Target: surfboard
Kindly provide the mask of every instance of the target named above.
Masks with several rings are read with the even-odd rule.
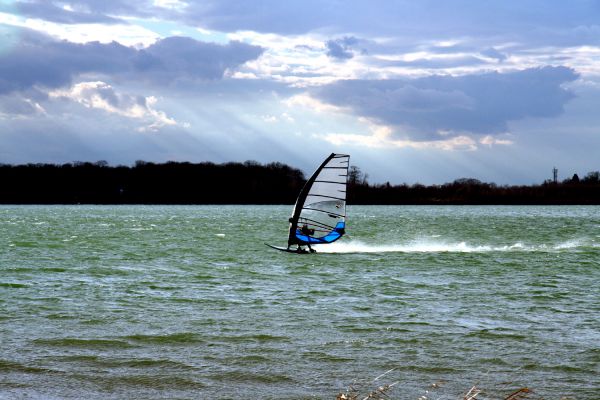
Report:
[[[281,251],[290,253],[301,254],[307,254],[311,253],[307,250],[301,249],[303,250],[298,251],[297,249],[293,248],[289,248],[289,249],[286,247],[276,246],[266,243],[264,244],[268,246],[268,247]]]

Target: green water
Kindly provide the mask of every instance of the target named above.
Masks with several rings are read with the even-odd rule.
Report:
[[[332,399],[355,380],[367,381],[393,368],[380,383],[399,381],[391,397],[412,400],[426,394],[430,399],[459,399],[474,384],[487,390],[477,398],[497,398],[526,385],[545,398],[599,399],[600,390],[600,207],[349,207],[348,237],[312,255],[288,254],[269,249],[263,243],[285,245],[290,206],[0,206],[0,398],[5,399],[226,399]],[[429,388],[438,381],[440,389]]]

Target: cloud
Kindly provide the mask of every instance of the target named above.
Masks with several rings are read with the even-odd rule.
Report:
[[[17,0],[11,8],[16,8],[22,16],[69,24],[97,22],[102,23],[126,22],[131,18],[155,19],[182,22],[192,26],[222,32],[250,31],[294,35],[314,32],[356,34],[366,37],[403,37],[409,43],[421,42],[443,38],[493,38],[497,42],[517,42],[525,44],[564,46],[600,44],[598,17],[600,9],[596,1],[574,0],[567,3],[533,0],[523,3],[513,1],[503,2],[474,2],[470,0],[456,0],[441,2],[433,0],[380,2],[375,8],[370,2],[359,0],[348,0],[341,6],[337,0],[262,0],[258,3],[235,0],[214,0],[192,1],[169,0]]]
[[[123,17],[157,18],[184,21],[192,25],[223,31],[251,30],[263,32],[296,33],[305,32],[325,23],[325,18],[318,16],[324,13],[329,17],[336,8],[334,4],[325,5],[317,0],[283,2],[267,0],[258,5],[252,2],[218,1],[186,2],[175,0],[20,0],[15,2],[17,10],[24,16],[62,23],[114,22]],[[313,10],[319,10],[318,14]]]
[[[262,54],[263,48],[238,42],[231,42],[224,45],[201,42],[190,38],[180,37],[165,38],[144,49],[139,50],[113,42],[106,44],[95,42],[80,44],[54,40],[50,37],[27,30],[22,30],[20,43],[8,51],[0,54],[0,94],[21,91],[40,86],[51,89],[69,86],[81,75],[92,75],[98,77],[122,77],[134,81],[139,80],[158,85],[164,85],[179,81],[210,80],[221,79],[227,71],[238,67],[249,60],[255,59]]]
[[[554,117],[562,113],[563,105],[574,96],[562,84],[575,80],[579,76],[572,69],[564,67],[543,67],[500,74],[496,72],[461,76],[432,76],[414,79],[372,80],[351,80],[341,81],[312,90],[311,95],[321,101],[344,108],[357,115],[371,119],[377,124],[394,126],[406,136],[414,140],[445,140],[450,136],[458,136],[466,132],[483,135],[505,133],[508,129],[508,122],[529,117]]]
[[[109,24],[122,23],[125,21],[122,17],[140,16],[141,17],[150,17],[153,15],[158,15],[161,10],[166,11],[164,5],[159,3],[155,6],[153,2],[145,0],[104,0],[100,1],[94,0],[18,0],[13,2],[12,6],[19,14],[28,18],[32,18],[59,23],[68,24],[105,23]]]
[[[348,0],[341,5],[336,0],[262,0],[258,3],[233,0],[178,1],[126,0],[83,1],[53,0],[49,3],[79,12],[110,17],[121,16],[155,17],[186,22],[190,25],[223,32],[231,32],[247,30],[265,33],[275,33],[289,35],[320,31],[324,32],[349,33],[381,37],[404,36],[408,41],[438,39],[444,37],[488,37],[505,38],[523,43],[553,44],[560,43],[564,45],[600,43],[597,1],[574,0],[567,3],[532,0],[524,4],[512,1],[506,2],[480,3],[469,0],[454,0],[441,3],[435,0],[381,2],[375,8],[371,3],[360,0]],[[36,0],[32,2],[36,7],[49,1]]]
[[[349,59],[354,57],[354,54],[352,50],[352,46],[356,45],[359,41],[354,37],[346,37],[338,39],[330,40],[326,41],[327,55],[330,57],[341,60]]]
[[[57,90],[50,93],[50,98],[64,98],[81,104],[88,108],[99,109],[114,114],[143,121],[145,125],[137,129],[140,131],[155,131],[167,125],[178,125],[174,119],[170,118],[162,111],[152,108],[158,99],[151,96],[147,97],[141,96],[132,96],[127,94],[117,93],[108,83],[98,81],[96,82],[81,82],[66,90]]]
[[[507,59],[507,56],[493,47],[481,51],[481,55],[495,59],[500,62],[501,62]]]
[[[42,161],[52,154],[56,160],[105,159],[115,161],[186,159],[242,160],[250,158],[268,161],[284,158],[292,164],[310,167],[319,151],[352,151],[354,159],[375,177],[374,165],[380,164],[380,180],[394,179],[394,172],[420,181],[428,172],[411,165],[430,164],[430,179],[445,174],[467,176],[460,168],[452,169],[450,160],[479,172],[494,156],[501,182],[508,163],[522,182],[525,170],[546,170],[549,150],[562,171],[576,159],[582,169],[597,159],[597,107],[600,45],[599,2],[574,0],[567,4],[542,0],[498,2],[411,0],[373,3],[360,0],[305,0],[244,2],[237,0],[0,0],[0,157],[4,161]],[[389,171],[389,162],[406,159],[404,167]],[[189,121],[194,129],[188,129],[182,121]],[[152,135],[138,133],[157,129]]]
[[[458,54],[444,54],[440,55],[436,54],[421,54],[417,57],[404,57],[405,59],[398,60],[380,59],[374,61],[373,64],[378,67],[386,69],[392,67],[403,67],[417,69],[417,70],[428,69],[434,70],[463,67],[467,67],[482,66],[488,64],[486,61],[478,57],[472,55]]]
[[[515,142],[509,139],[501,139],[494,137],[490,135],[488,135],[483,137],[478,141],[483,145],[487,145],[485,146],[491,147],[495,145],[511,145]]]
[[[453,137],[448,139],[425,141],[416,141],[397,139],[392,137],[377,135],[344,134],[336,133],[324,134],[324,140],[332,144],[340,146],[345,145],[353,145],[362,148],[382,149],[401,148],[453,151],[474,151],[478,149],[476,142],[471,138],[464,135]],[[484,144],[491,146],[491,144],[485,143]]]
[[[117,18],[112,17],[102,12],[93,10],[81,5],[75,8],[72,6],[61,6],[57,3],[46,1],[21,1],[16,3],[16,8],[19,13],[26,16],[64,24],[93,23],[102,23],[109,24],[122,23],[123,21]]]
[[[114,42],[109,44],[102,44],[95,42],[84,44],[77,44],[64,41],[56,41],[47,36],[23,29],[21,35],[21,42],[9,51],[0,55],[0,93],[25,90],[38,86],[49,88],[55,88],[69,85],[75,77],[81,74],[89,73],[108,74],[119,73],[130,69],[131,59],[137,51]]]
[[[187,7],[187,3],[183,1],[179,0],[154,0],[153,5],[159,8],[163,8],[171,10],[182,11]]]
[[[0,95],[0,119],[17,118],[38,114],[45,113],[44,109],[37,100],[30,97],[19,95]]]
[[[226,71],[237,67],[248,61],[258,58],[263,52],[263,48],[236,41],[230,42],[226,45],[207,43],[184,37],[170,37],[159,41],[146,49],[138,51],[133,60],[133,64],[136,74],[142,73],[145,78],[158,82],[168,83],[178,80],[206,79],[210,80],[221,79]]]

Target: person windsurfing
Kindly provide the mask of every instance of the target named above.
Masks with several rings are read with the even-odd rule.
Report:
[[[289,218],[287,241],[287,247],[267,245],[277,250],[300,253],[314,252],[312,245],[316,244],[320,246],[335,242],[345,234],[346,220],[346,190],[347,192],[350,155],[331,153],[322,163],[306,182],[300,191],[293,208],[292,214]],[[308,249],[304,250],[305,245]]]
[[[310,236],[313,235],[314,235],[315,231],[314,229],[309,228],[307,224],[305,223],[300,230],[300,232],[304,235],[308,237],[307,245],[309,250],[312,253],[316,251],[312,249],[310,243]],[[300,245],[299,244],[298,249],[300,249]]]

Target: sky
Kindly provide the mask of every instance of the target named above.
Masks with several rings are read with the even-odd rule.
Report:
[[[61,163],[104,160],[113,165],[133,165],[137,160],[152,161],[226,162],[234,161],[282,162],[310,174],[330,152],[351,154],[351,163],[367,174],[370,183],[441,184],[465,177],[500,184],[537,184],[551,178],[555,166],[560,180],[600,169],[600,0],[451,0],[443,1],[421,0],[285,0],[81,0],[0,0],[0,164]]]

